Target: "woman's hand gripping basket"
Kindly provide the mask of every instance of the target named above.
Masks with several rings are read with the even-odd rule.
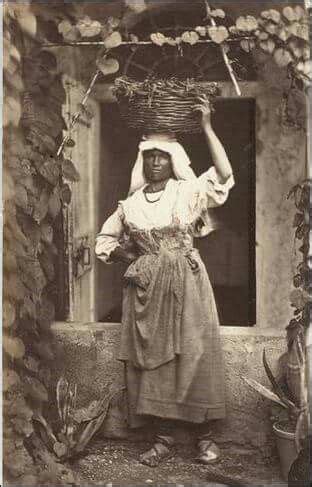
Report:
[[[114,93],[119,103],[121,116],[129,127],[145,133],[152,132],[189,133],[201,132],[201,118],[195,107],[198,103],[199,97],[206,97],[213,105],[213,101],[220,92],[218,85],[214,82],[202,82],[192,79],[181,80],[173,77],[165,79],[149,78],[143,81],[137,81],[124,76],[117,78],[115,82]]]

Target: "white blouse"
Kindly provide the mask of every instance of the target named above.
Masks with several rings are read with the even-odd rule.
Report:
[[[106,263],[110,263],[110,255],[120,243],[124,233],[125,223],[133,224],[140,229],[148,230],[154,228],[159,228],[174,224],[191,224],[200,218],[207,225],[209,221],[208,209],[222,205],[226,200],[230,190],[234,185],[233,174],[228,178],[225,183],[221,183],[217,172],[214,166],[197,178],[188,181],[171,179],[168,182],[164,191],[158,194],[158,199],[156,193],[150,193],[146,196],[150,201],[158,200],[152,203],[148,202],[143,191],[144,187],[137,191],[127,199],[119,202],[117,209],[105,222],[96,238],[95,252],[98,258]]]

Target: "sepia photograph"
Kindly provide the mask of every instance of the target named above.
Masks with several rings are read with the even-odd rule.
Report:
[[[302,0],[2,0],[3,83],[2,112],[2,346],[2,424],[3,486],[8,487],[99,486],[308,487],[312,482],[311,447],[311,409],[312,343],[310,320],[312,298],[310,238],[312,61],[310,52],[312,2]]]

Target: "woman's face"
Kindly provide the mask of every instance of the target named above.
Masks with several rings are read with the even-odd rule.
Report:
[[[173,176],[172,166],[171,161],[171,156],[167,153],[163,151],[156,149],[151,149],[143,152],[143,167],[145,176],[148,181],[162,181],[168,179]]]

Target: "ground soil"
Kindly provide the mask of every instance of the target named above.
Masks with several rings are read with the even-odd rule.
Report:
[[[247,450],[230,447],[222,447],[222,458],[218,464],[209,467],[197,464],[195,460],[196,450],[193,445],[177,445],[173,457],[164,461],[160,466],[153,468],[140,464],[138,460],[140,454],[149,448],[150,444],[143,442],[136,442],[125,440],[96,440],[89,447],[84,456],[74,461],[72,466],[82,480],[82,486],[107,484],[132,486],[145,485],[190,484],[194,487],[198,485],[214,485],[218,484],[234,486],[239,485],[265,487],[272,485],[280,487],[287,484],[282,482],[276,458],[272,467],[272,459],[267,461],[259,460],[258,455]]]

